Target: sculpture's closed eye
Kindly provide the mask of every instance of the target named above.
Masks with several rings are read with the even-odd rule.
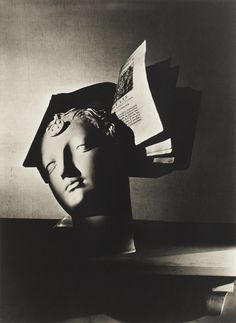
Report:
[[[77,150],[75,151],[81,152],[81,153],[85,151],[86,151],[86,145],[84,144],[80,144],[78,145],[77,145],[75,149]]]
[[[48,163],[46,167],[46,169],[48,173],[49,174],[53,173],[52,172],[56,167],[56,162],[54,161],[52,161]]]
[[[85,143],[77,145],[75,149],[79,152],[86,152],[96,147],[97,145],[95,141],[96,140],[88,140],[90,141],[86,141]]]

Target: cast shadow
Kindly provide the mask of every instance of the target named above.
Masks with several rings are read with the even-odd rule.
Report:
[[[41,224],[36,221],[18,221],[11,230],[6,225],[2,233],[1,278],[1,304],[0,311],[3,322],[56,322],[73,320],[103,314],[123,322],[182,322],[195,319],[207,314],[206,303],[206,298],[211,291],[212,287],[226,283],[229,278],[220,278],[177,276],[172,276],[148,274],[142,268],[142,256],[137,267],[124,266],[124,261],[113,263],[109,261],[104,262],[99,257],[91,261],[91,258],[81,257],[71,231],[59,231],[52,229],[51,221],[46,221]],[[143,245],[142,240],[138,243]]]
[[[132,175],[132,176],[143,177],[157,177],[171,172],[174,170],[183,170],[188,168],[190,164],[195,134],[201,99],[201,92],[188,87],[184,88],[178,87],[176,85],[179,72],[179,66],[170,67],[170,58],[168,60],[154,64],[146,68],[148,81],[151,92],[161,120],[163,124],[164,131],[139,145],[136,154],[136,161],[139,161]],[[152,160],[152,159],[144,157],[145,153],[145,147],[168,139],[171,138],[172,142],[172,154],[163,155],[163,157],[174,156],[175,159],[172,165],[162,164],[155,165]]]

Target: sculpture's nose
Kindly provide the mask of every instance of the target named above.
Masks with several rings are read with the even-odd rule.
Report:
[[[81,175],[81,171],[76,167],[74,163],[72,154],[71,150],[69,146],[66,146],[63,152],[62,162],[61,165],[61,169],[60,174],[62,179],[66,178],[67,177],[80,177]]]

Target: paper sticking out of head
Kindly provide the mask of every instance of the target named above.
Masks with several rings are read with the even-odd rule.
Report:
[[[170,67],[170,59],[150,66],[146,69],[149,86],[157,109],[164,127],[164,131],[135,147],[135,152],[129,162],[129,176],[136,177],[157,177],[162,176],[176,170],[183,170],[188,168],[190,164],[196,125],[201,99],[201,92],[188,88],[180,88],[176,87],[176,83],[178,76],[178,67]],[[50,136],[56,136],[63,132],[66,127],[69,123],[65,118],[73,118],[73,112],[66,114],[70,109],[83,109],[92,108],[99,111],[105,110],[110,114],[114,100],[116,89],[116,84],[108,82],[104,82],[85,87],[73,92],[53,95],[29,151],[23,164],[26,167],[40,167],[41,159],[41,153],[40,149],[42,137],[46,133]],[[145,154],[145,147],[159,143],[165,142],[171,138],[172,148],[172,152],[165,155],[161,155],[160,158],[151,158]],[[132,130],[120,121],[116,116],[111,115],[111,118],[116,118],[116,133],[118,128],[123,128],[119,133],[120,140],[128,147],[133,145],[133,134]],[[168,157],[168,163],[160,163],[159,160],[166,161]]]

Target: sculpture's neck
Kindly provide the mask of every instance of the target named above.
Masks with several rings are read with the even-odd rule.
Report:
[[[73,244],[77,244],[78,254],[84,254],[89,255],[94,254],[98,255],[105,254],[124,254],[136,252],[133,236],[132,220],[130,214],[126,215],[122,214],[121,216],[93,216],[82,219],[72,226],[71,216],[67,216],[60,221],[55,227],[60,228],[65,228],[67,231],[69,227],[71,231],[70,237],[73,239]]]
[[[132,219],[131,204],[130,199],[129,184],[128,179],[121,182],[111,189],[111,194],[105,194],[106,198],[101,204],[100,198],[96,206],[96,200],[90,208],[87,204],[83,210],[83,208],[79,209],[77,213],[72,215],[73,225],[73,233],[75,238],[75,242],[78,247],[78,251],[85,253],[92,253],[99,254],[107,253],[118,254],[135,252],[135,248],[133,238]]]
[[[133,218],[132,217],[129,182],[128,177],[121,178],[117,178],[112,187],[104,184],[104,187],[98,192],[97,190],[93,197],[92,194],[89,199],[91,203],[81,203],[74,211],[70,213],[72,217],[74,226],[77,226],[83,219],[92,217],[96,216],[115,217],[129,219]]]
[[[122,214],[120,217],[116,216],[96,216],[84,218],[75,228],[77,232],[77,237],[80,242],[80,245],[82,245],[90,252],[107,253],[105,252],[114,253],[128,253],[135,252],[135,248],[133,238],[133,233],[132,222],[131,217],[125,216]]]

